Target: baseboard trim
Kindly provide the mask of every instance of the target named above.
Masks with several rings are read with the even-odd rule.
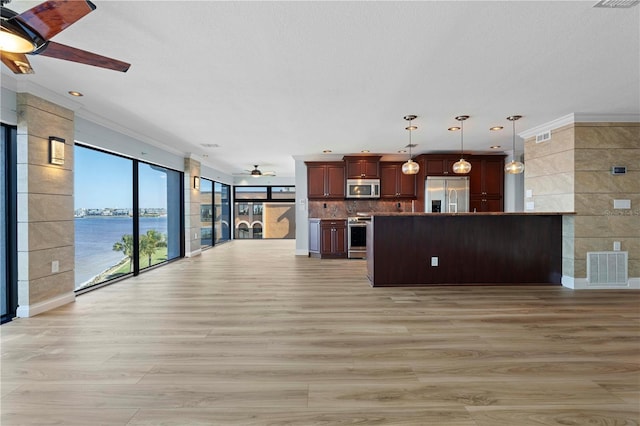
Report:
[[[561,282],[563,286],[571,289],[578,290],[592,290],[615,289],[631,289],[635,290],[640,289],[640,278],[633,277],[629,278],[626,285],[610,286],[598,286],[590,285],[586,278],[576,278],[568,276],[563,276]]]
[[[20,318],[25,318],[32,317],[39,314],[56,308],[75,301],[75,293],[73,291],[54,298],[50,299],[30,305],[18,306],[16,313],[16,316]]]
[[[300,249],[296,249],[295,254],[297,256],[308,256],[309,254],[308,250]]]
[[[190,258],[188,257],[193,257],[198,256],[202,254],[202,249],[199,248],[199,249],[192,251],[188,253],[185,253],[185,257]]]

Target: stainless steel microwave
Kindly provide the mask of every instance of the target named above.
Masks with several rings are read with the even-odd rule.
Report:
[[[347,179],[346,190],[346,198],[380,198],[380,179]]]

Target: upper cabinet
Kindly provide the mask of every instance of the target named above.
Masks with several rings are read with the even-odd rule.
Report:
[[[402,173],[402,162],[382,162],[380,165],[381,198],[416,198],[416,175],[406,175]]]
[[[424,162],[427,176],[439,176],[456,175],[453,171],[453,164],[459,160],[459,155],[446,154],[440,155],[434,155],[430,154],[424,156]]]
[[[369,155],[371,156],[345,156],[344,159],[346,167],[346,179],[363,179],[380,178],[380,156]]]
[[[468,160],[473,165],[470,174],[470,211],[487,212],[499,212],[503,211],[504,178],[504,156],[498,155],[490,156],[473,156]]]
[[[307,162],[307,173],[308,199],[321,199],[325,200],[330,199],[345,199],[345,169],[344,162]]]

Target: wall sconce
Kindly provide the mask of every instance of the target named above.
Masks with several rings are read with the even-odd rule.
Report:
[[[65,155],[64,151],[65,145],[65,139],[60,138],[53,136],[49,136],[49,163],[59,165],[64,165]]]
[[[196,176],[194,178],[193,184],[193,188],[197,190],[201,189],[200,188],[200,177]]]

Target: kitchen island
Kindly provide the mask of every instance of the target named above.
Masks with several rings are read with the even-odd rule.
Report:
[[[377,214],[373,213],[371,222],[367,226],[367,273],[372,286],[493,285],[545,284],[560,285],[562,274],[562,213],[391,213]]]

